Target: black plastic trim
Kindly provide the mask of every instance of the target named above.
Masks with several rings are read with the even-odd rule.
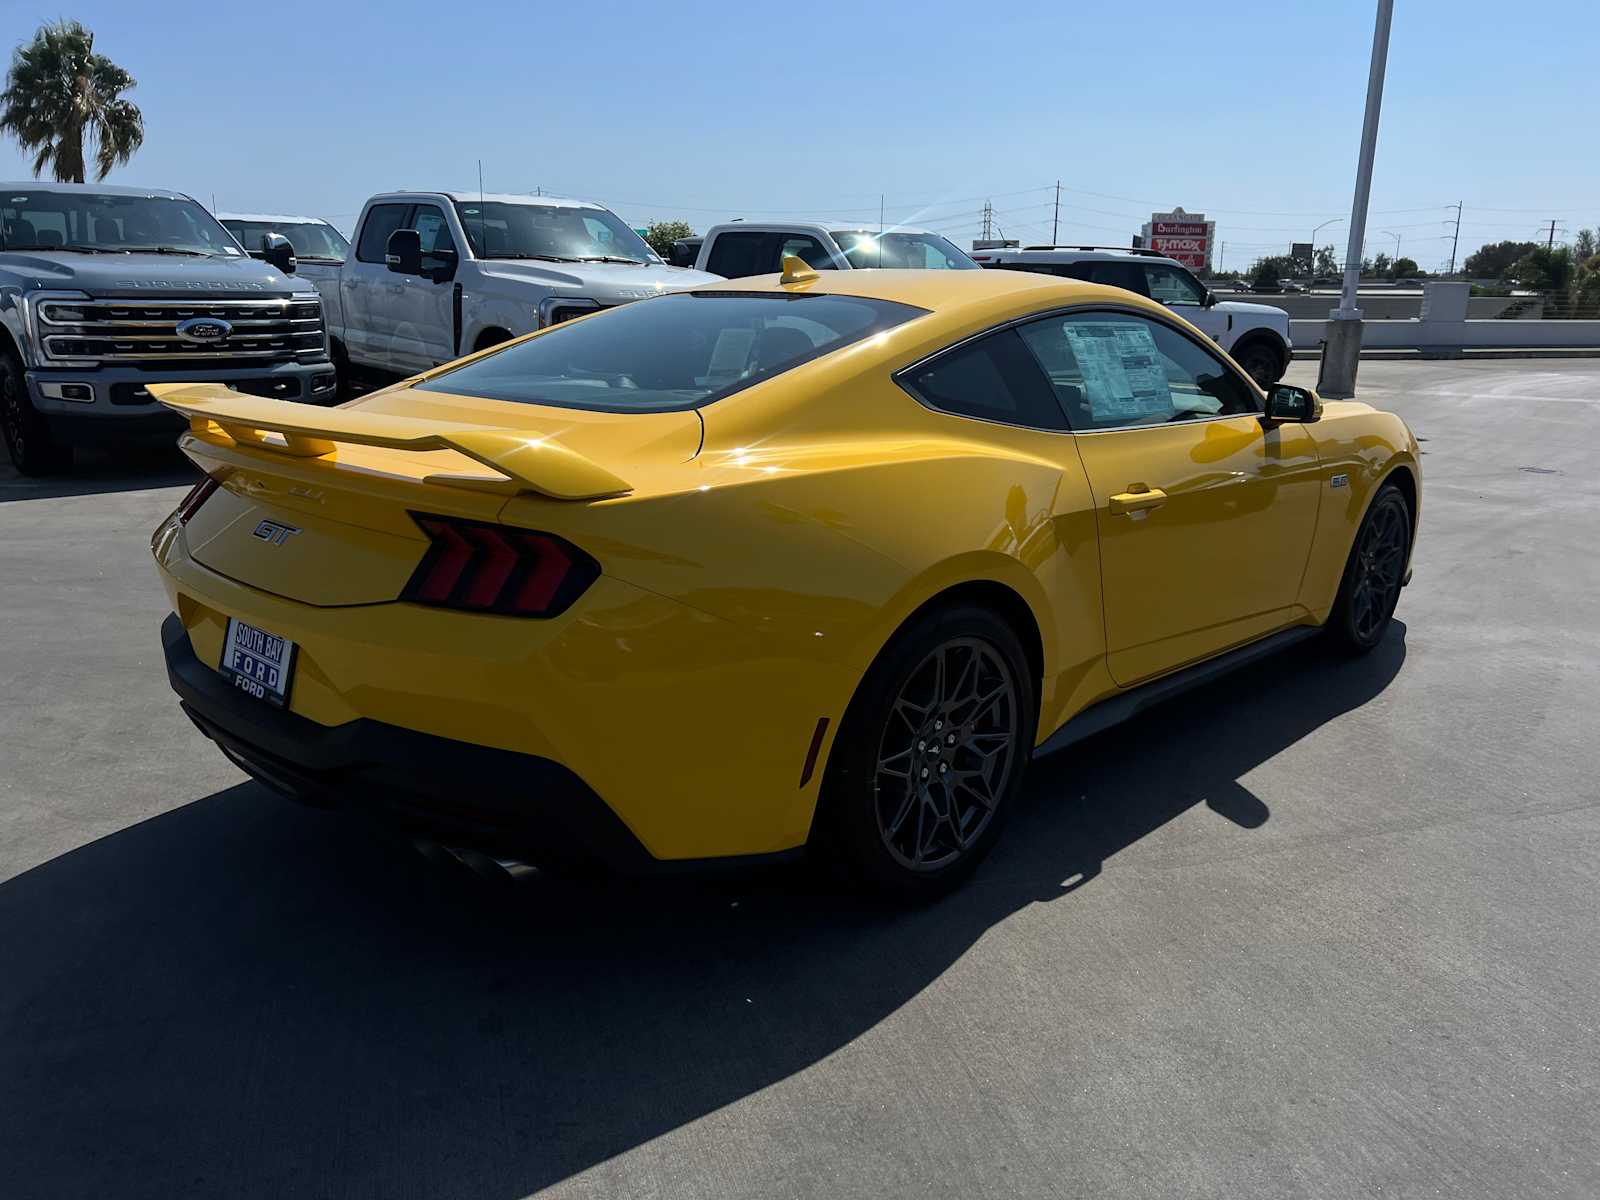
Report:
[[[1056,752],[1132,718],[1141,712],[1258,660],[1321,633],[1320,626],[1300,626],[1280,631],[1211,659],[1137,686],[1092,705],[1069,720],[1033,751],[1035,759]]]

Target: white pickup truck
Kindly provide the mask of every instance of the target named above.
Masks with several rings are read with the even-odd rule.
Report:
[[[506,194],[409,191],[378,194],[367,201],[355,229],[354,248],[332,278],[319,281],[334,358],[343,373],[403,377],[568,318],[644,298],[718,281],[716,276],[669,266],[621,219],[600,205],[574,200]]]
[[[797,256],[815,269],[899,268],[904,269],[978,269],[979,265],[950,241],[932,231],[901,226],[882,230],[853,227],[845,223],[736,221],[711,227],[700,241],[695,268],[729,279],[781,272],[784,257]]]

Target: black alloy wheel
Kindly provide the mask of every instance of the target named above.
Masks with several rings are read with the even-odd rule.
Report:
[[[12,462],[19,472],[28,476],[41,476],[56,473],[71,464],[71,450],[51,440],[41,417],[30,400],[22,366],[12,354],[0,350],[0,431]]]
[[[1022,784],[1037,724],[1036,681],[1015,630],[995,612],[976,606],[954,605],[921,614],[891,640],[869,669],[847,711],[829,758],[811,844],[814,851],[856,880],[895,897],[912,901],[938,896],[964,878],[993,846]]]
[[[1016,735],[1020,722],[1018,685],[1005,661],[992,646],[974,637],[946,641],[929,653],[908,678],[890,709],[880,743],[874,781],[874,798],[878,830],[889,853],[907,870],[934,871],[950,864],[975,845],[994,816],[1017,757]]]
[[[1411,514],[1405,498],[1398,487],[1388,484],[1373,501],[1358,532],[1348,561],[1338,598],[1329,622],[1330,632],[1348,649],[1361,654],[1373,648],[1381,639],[1397,606],[1411,541]]]

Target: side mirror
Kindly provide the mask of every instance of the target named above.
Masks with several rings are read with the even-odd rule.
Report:
[[[1276,384],[1268,388],[1264,417],[1267,422],[1292,422],[1307,423],[1317,421],[1322,413],[1322,402],[1314,390],[1294,385]]]
[[[284,274],[291,274],[296,271],[297,261],[291,243],[281,234],[269,232],[262,235],[260,257]]]
[[[385,263],[388,270],[395,273],[411,275],[418,275],[422,274],[420,235],[418,231],[413,229],[403,229],[392,232],[386,246]]]
[[[1218,298],[1214,291],[1208,288],[1206,292],[1204,300],[1202,302],[1202,307],[1209,308],[1215,306],[1218,302]]]

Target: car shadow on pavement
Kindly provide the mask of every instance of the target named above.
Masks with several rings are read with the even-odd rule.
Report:
[[[73,497],[192,485],[200,479],[199,470],[173,446],[145,449],[79,450],[72,468],[58,475],[31,477],[20,474],[0,451],[0,502]]]
[[[947,971],[987,931],[1034,902],[1057,901],[1058,921],[1117,853],[1200,803],[1249,830],[1269,819],[1265,806],[1238,781],[1327,721],[1366,704],[1393,680],[1405,657],[1405,629],[1397,623],[1379,650],[1361,660],[1334,659],[1315,647],[1296,648],[1039,764],[997,852],[966,888],[922,910],[897,911],[837,892],[805,870],[681,884],[565,883],[541,878],[495,891],[430,865],[348,820],[291,806],[252,784],[239,785],[84,846],[0,886],[0,1151],[11,1197],[54,1196],[526,1196],[810,1067],[867,1032]]]

